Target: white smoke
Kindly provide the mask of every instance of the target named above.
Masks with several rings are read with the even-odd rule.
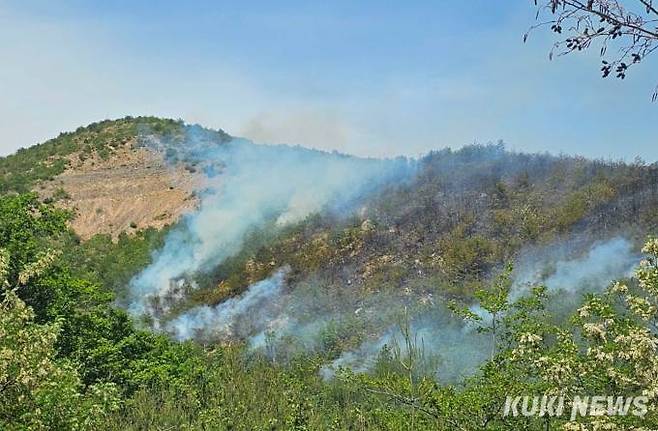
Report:
[[[573,251],[566,247],[554,246],[533,250],[531,257],[524,257],[518,263],[515,278],[509,298],[512,302],[529,292],[531,286],[545,285],[549,294],[549,307],[554,313],[565,316],[578,305],[584,293],[602,291],[614,280],[631,276],[640,256],[634,252],[632,242],[619,237],[591,244],[580,256],[566,257]],[[412,336],[418,343],[422,343],[425,355],[438,361],[433,373],[440,380],[454,382],[473,373],[489,357],[491,350],[491,339],[477,331],[477,325],[459,320],[450,314],[438,304],[435,309],[412,320],[410,327]],[[403,337],[399,327],[389,327],[378,337],[364,341],[356,350],[343,352],[341,356],[321,369],[321,376],[326,379],[332,378],[339,368],[348,368],[355,372],[366,372],[372,369],[383,347],[402,343]],[[481,323],[485,325],[491,322],[492,316],[479,305],[473,305],[469,309],[482,319]],[[402,348],[401,355],[409,354]]]
[[[391,327],[381,336],[374,340],[368,340],[363,343],[355,350],[344,352],[330,364],[325,366],[320,369],[320,374],[324,380],[332,379],[341,368],[350,370],[356,373],[363,373],[369,371],[375,364],[378,356],[385,347],[391,347],[395,344],[398,344],[402,337],[399,328]]]
[[[535,253],[532,258],[524,261],[518,268],[510,296],[513,301],[528,291],[529,286],[541,284],[545,286],[550,293],[572,296],[578,296],[586,292],[594,292],[603,290],[610,282],[616,279],[631,276],[640,258],[639,254],[634,252],[632,243],[621,236],[607,240],[594,243],[582,256],[569,258],[568,254],[570,250],[566,247],[553,247],[553,251],[547,248]]]
[[[375,365],[384,346],[397,351],[401,359],[416,354],[415,360],[416,372],[421,375],[428,375],[447,382],[456,382],[469,375],[483,362],[489,357],[492,340],[455,316],[451,312],[440,305],[415,317],[409,324],[409,340],[406,340],[400,324],[395,324],[386,329],[379,337],[365,341],[355,350],[344,352],[335,360],[321,369],[319,374],[325,379],[333,378],[336,371],[345,368],[357,373],[370,371]],[[409,352],[407,341],[410,341],[415,348],[415,352]]]
[[[193,278],[196,273],[209,271],[240,251],[246,235],[253,229],[267,225],[274,229],[297,222],[318,211],[345,211],[366,194],[392,180],[404,178],[413,172],[413,165],[405,161],[362,159],[286,146],[265,146],[238,139],[219,143],[195,129],[190,129],[184,143],[177,146],[173,157],[179,161],[194,164],[208,176],[204,189],[199,191],[201,202],[198,211],[188,215],[166,238],[164,247],[154,254],[152,263],[131,281],[132,302],[129,309],[135,315],[150,314],[156,321],[196,287]],[[346,367],[359,372],[370,370],[384,345],[402,344],[402,334],[394,328],[395,318],[404,306],[379,293],[364,299],[346,293],[343,300],[322,293],[317,283],[311,283],[305,295],[297,284],[293,292],[284,291],[285,268],[269,278],[249,286],[245,293],[215,306],[196,307],[166,322],[163,328],[180,340],[195,338],[204,339],[245,338],[253,349],[262,349],[269,343],[286,344],[291,337],[300,340],[303,347],[313,349],[318,335],[332,322],[353,321],[369,330],[370,337],[354,350],[342,352],[341,356],[322,370],[325,377],[330,377],[337,368]],[[562,309],[576,304],[581,293],[602,290],[611,280],[627,276],[638,260],[628,240],[616,238],[591,245],[581,253],[562,248],[559,254],[549,248],[535,250],[534,254],[520,258],[510,299],[515,300],[526,293],[530,285],[545,284],[552,295],[552,306]],[[491,353],[490,340],[437,304],[429,311],[425,308],[410,320],[412,334],[429,356],[438,358],[438,364],[432,372],[441,380],[454,381],[473,372]],[[486,311],[473,307],[486,321]]]
[[[271,317],[267,314],[268,305],[280,295],[287,268],[279,269],[272,277],[253,284],[240,296],[233,297],[213,307],[207,305],[196,307],[176,317],[165,325],[165,330],[181,341],[194,338],[231,338],[237,336],[240,330],[239,326],[247,315],[250,326],[261,327],[267,324]]]
[[[196,164],[207,177],[204,190],[198,190],[201,202],[197,211],[186,216],[180,225],[167,235],[163,248],[155,253],[151,264],[135,277],[130,284],[132,300],[128,310],[134,315],[149,314],[153,316],[169,311],[170,305],[195,286],[186,282],[193,274],[210,270],[241,249],[245,235],[251,230],[271,221],[278,227],[299,221],[320,210],[340,211],[362,196],[388,181],[399,178],[410,172],[411,165],[405,160],[388,160],[362,159],[334,153],[326,153],[297,147],[258,145],[241,139],[219,142],[200,128],[190,127],[184,142],[174,145],[151,139],[153,145],[163,152],[174,153],[173,158],[179,162]]]

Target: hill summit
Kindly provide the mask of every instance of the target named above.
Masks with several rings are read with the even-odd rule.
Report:
[[[98,122],[26,149],[19,150],[16,154],[0,159],[0,189],[3,193],[35,190],[45,201],[56,201],[58,205],[74,212],[71,226],[82,239],[87,239],[96,234],[109,234],[116,238],[122,232],[130,233],[150,227],[161,228],[177,221],[182,214],[194,208],[199,202],[194,196],[195,184],[201,179],[194,169],[181,163],[168,164],[164,154],[145,145],[140,138],[147,135],[177,136],[186,127],[182,122],[151,117],[128,118]],[[229,137],[222,132],[217,132],[218,140],[225,140]]]

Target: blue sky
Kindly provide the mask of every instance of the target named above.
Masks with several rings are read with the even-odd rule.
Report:
[[[562,152],[592,157],[658,160],[655,132],[658,105],[649,101],[658,76],[653,75],[658,59],[648,59],[623,82],[598,77],[599,58],[594,54],[548,60],[552,35],[538,31],[523,45],[521,36],[534,21],[532,0],[473,0],[389,2],[381,1],[310,2],[134,1],[23,1],[0,0],[0,153],[5,154],[99,119],[145,114],[181,118],[264,142],[297,144],[364,155],[418,155],[428,150],[503,139],[512,150]]]

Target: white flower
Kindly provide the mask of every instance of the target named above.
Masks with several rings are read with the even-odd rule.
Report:
[[[647,241],[642,249],[642,252],[646,254],[650,254],[654,256],[658,256],[658,238],[652,238]]]
[[[586,323],[582,326],[586,334],[592,337],[597,337],[603,339],[601,340],[606,340],[606,335],[607,333],[603,325],[595,323]]]
[[[617,281],[612,285],[611,290],[612,292],[617,293],[626,293],[628,290],[628,286],[624,283]]]
[[[578,314],[581,318],[586,318],[590,316],[590,309],[589,305],[585,305],[583,306],[577,310]]]

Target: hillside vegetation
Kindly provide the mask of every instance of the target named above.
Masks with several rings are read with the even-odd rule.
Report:
[[[120,234],[100,233],[82,238],[70,227],[74,215],[54,199],[37,193],[66,170],[73,171],[88,159],[104,160],[128,143],[139,150],[155,139],[165,160],[201,170],[204,163],[180,156],[176,149],[186,145],[189,132],[200,133],[215,146],[231,141],[223,131],[207,131],[175,121],[148,117],[100,122],[0,159],[0,282],[0,429],[181,429],[196,430],[443,429],[447,430],[646,429],[657,427],[658,338],[655,323],[658,316],[658,242],[650,237],[658,230],[658,166],[637,161],[631,164],[565,156],[514,154],[499,144],[435,151],[415,162],[413,174],[382,185],[339,211],[321,210],[283,227],[270,220],[248,231],[238,251],[206,271],[193,274],[181,298],[146,319],[125,312],[131,302],[130,280],[150,263],[179,225],[174,218],[156,228],[135,226]],[[513,300],[514,264],[531,252],[566,243],[568,257],[582,256],[594,243],[621,236],[629,240],[645,256],[632,277],[601,285],[595,292],[573,296],[566,316],[555,316],[554,293],[544,286],[534,286],[521,300]],[[253,284],[269,278],[276,268],[286,268],[285,283],[290,302],[285,317],[306,329],[314,321],[327,323],[317,332],[265,333],[265,347],[255,350],[248,339],[201,332],[190,341],[176,341],[165,331],[154,331],[152,318],[164,325],[198,306],[221,304],[232,298],[243,298]],[[446,360],[427,340],[415,336],[416,316],[444,319],[448,308],[453,319],[468,319],[491,344],[482,363],[466,377],[446,379],[436,373],[435,361]],[[569,402],[579,395],[647,396],[646,415],[590,416],[531,417],[503,415],[506,396],[560,394]],[[328,375],[326,367],[379,336],[396,321],[398,336],[376,349],[368,369],[336,368]],[[312,349],[299,340],[312,334]],[[475,306],[491,318],[474,313]]]
[[[127,117],[120,120],[107,120],[81,127],[74,132],[62,132],[58,137],[33,146],[27,149],[21,149],[11,155],[0,159],[0,192],[4,193],[13,192],[29,192],[39,181],[52,181],[56,175],[61,174],[72,161],[68,157],[75,153],[81,161],[95,153],[101,158],[108,158],[112,150],[127,142],[136,138],[141,127],[146,127],[159,133],[176,134],[182,127],[181,121],[165,120],[153,117],[143,117],[135,118]]]

